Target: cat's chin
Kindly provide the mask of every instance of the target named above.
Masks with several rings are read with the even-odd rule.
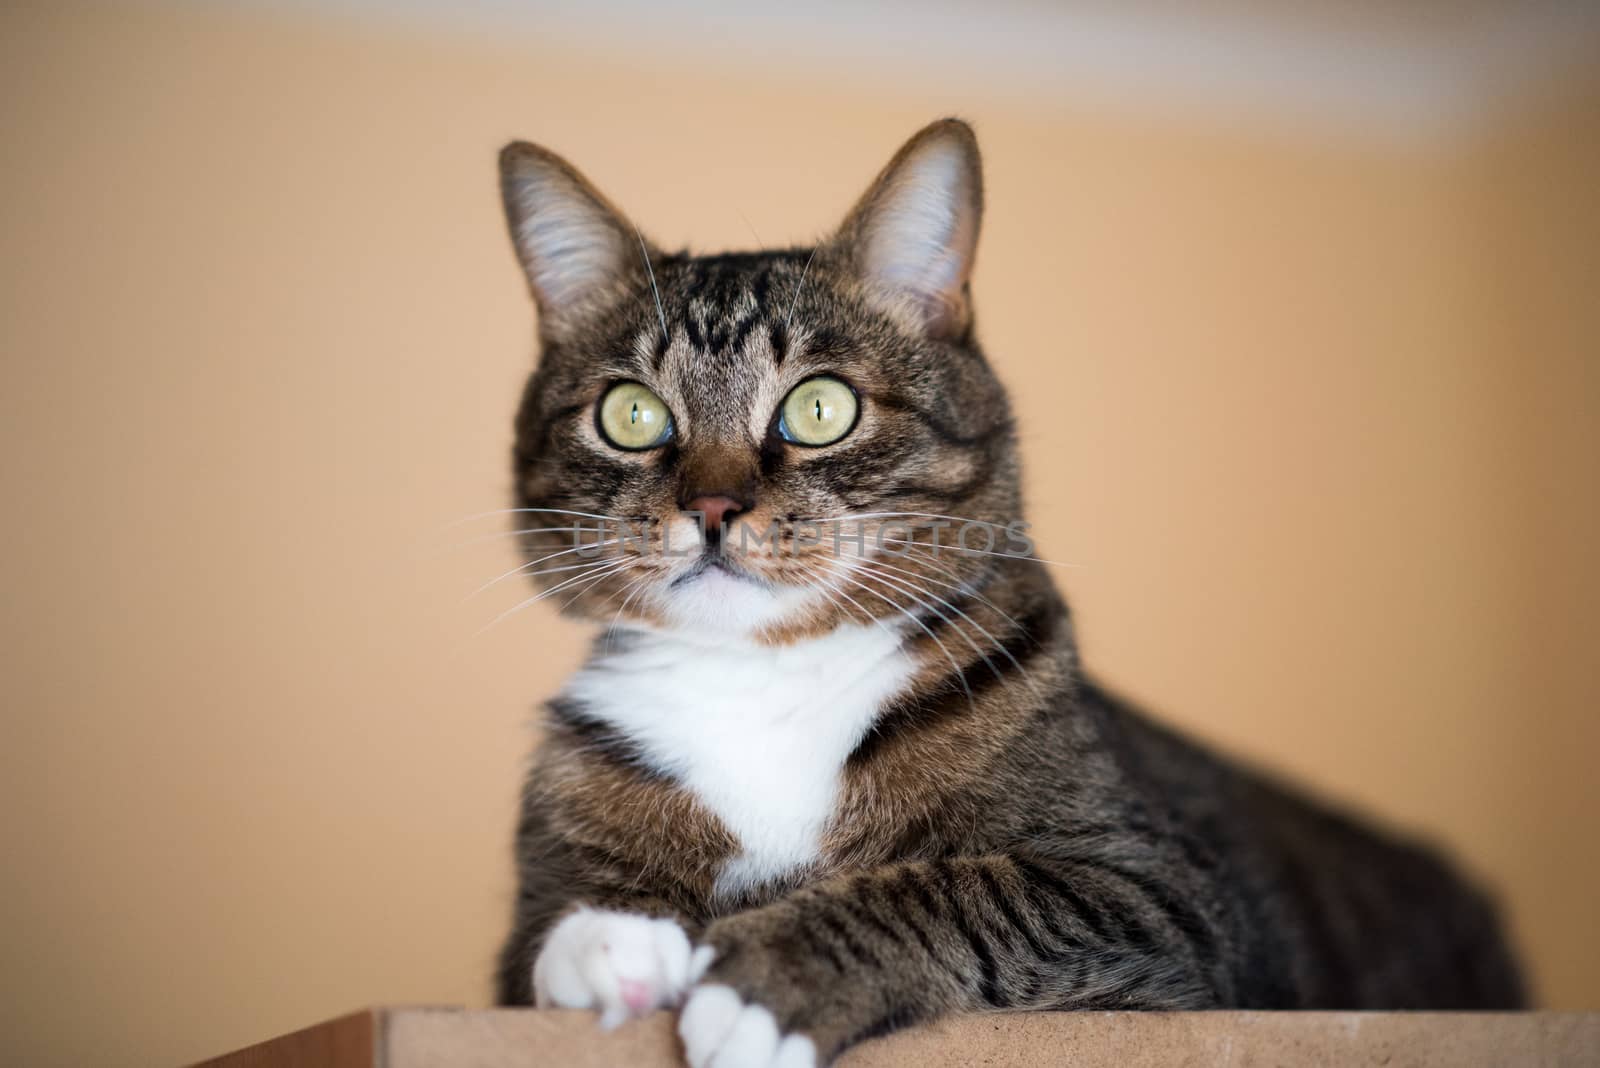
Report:
[[[823,595],[814,589],[769,584],[716,566],[706,566],[681,576],[658,594],[665,621],[675,627],[740,635],[745,635],[790,621],[814,609]]]

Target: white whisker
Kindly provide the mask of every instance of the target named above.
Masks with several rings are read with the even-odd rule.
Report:
[[[630,581],[618,592],[625,595],[616,613],[606,629],[605,655],[610,655],[614,644],[614,637],[621,617],[636,595],[643,590],[645,584],[652,578],[656,577],[653,573],[649,572]]]
[[[950,664],[967,697],[969,704],[975,707],[973,696],[959,665],[946,646],[926,624],[914,614],[885,595],[850,575],[846,571],[840,570],[836,572],[846,581],[879,598],[918,627],[936,644]]]
[[[579,586],[572,596],[563,602],[559,610],[563,612],[581,596],[598,583],[622,570],[627,568],[620,568],[594,576]]]
[[[836,523],[874,519],[891,520],[906,518],[947,521],[953,523],[981,526],[993,530],[1010,531],[1010,525],[975,518],[934,513],[910,512],[867,512],[806,519],[795,525]],[[1046,565],[1068,568],[1078,568],[1085,565],[1043,559],[1028,553],[998,552],[988,549],[979,549],[942,542],[938,544],[910,541],[906,543],[932,548],[937,553],[945,550],[976,556],[988,556],[1006,559],[1032,560]],[[910,532],[938,529],[933,523],[905,523],[879,522],[880,532],[897,525]]]
[[[1006,530],[1007,525],[969,517],[917,512],[867,512],[828,517],[819,517],[808,521],[817,523],[878,518],[896,518],[905,517],[947,520],[967,524],[974,524]]]
[[[927,595],[958,614],[983,636],[1007,659],[1023,681],[1033,690],[1033,684],[1024,667],[996,636],[956,605],[924,588],[919,587]],[[874,574],[879,567],[885,567],[927,582],[933,582],[969,596],[978,596],[961,586],[939,580],[877,561],[874,565],[863,565],[861,569]],[[993,664],[968,637],[968,642],[997,676],[1002,677]],[[1013,624],[1022,633],[1026,635],[1027,631],[1006,613],[996,607],[995,610]],[[888,581],[879,573],[879,579]],[[1040,696],[1035,689],[1035,696]]]
[[[469,522],[492,517],[515,514],[552,514],[604,520],[621,523],[628,521],[628,517],[624,517],[557,508],[511,508],[493,510],[477,513],[458,519],[447,525],[446,530]]]
[[[1066,568],[1081,568],[1086,565],[1048,560],[1033,556],[983,550],[953,545],[942,544],[935,546],[925,543],[901,539],[903,540],[885,541],[884,545],[894,545],[917,546],[931,550],[936,554],[946,551],[976,556],[984,556],[1002,559],[1025,560],[1051,566]]]
[[[596,550],[621,543],[614,540],[609,542],[579,545],[547,555],[520,565],[483,584],[466,597],[464,601],[469,600],[502,581],[546,561],[573,553],[592,549]],[[541,574],[546,572],[529,572],[529,574]]]
[[[614,533],[627,533],[623,530],[607,531],[603,525],[591,526],[523,528],[480,535],[455,544],[456,549],[511,537],[566,533],[579,535],[587,533],[597,534]],[[641,535],[631,539],[635,541],[643,541],[649,535]]]
[[[640,231],[635,227],[636,234],[647,271],[664,340],[670,337],[664,313],[662,302],[646,244]]]
[[[930,610],[951,627],[973,650],[985,663],[998,680],[1004,681],[1004,676],[973,639],[948,616],[923,597],[928,598],[950,609],[983,633],[998,646],[996,639],[973,620],[969,615],[946,600],[918,586],[898,580],[867,564],[858,564],[852,569],[869,575],[878,581],[897,589]]]
[[[621,570],[635,563],[635,558],[630,557],[619,560],[611,559],[587,565],[577,565],[589,569],[583,574],[574,576],[513,606],[497,616],[477,632],[479,636],[506,618],[594,574],[594,569],[610,568],[608,572]]]
[[[953,589],[975,599],[1000,615],[1015,628],[1025,633],[1026,629],[1014,618],[992,601],[982,595],[968,583],[963,581],[958,583],[937,583],[948,588]],[[918,564],[932,568],[953,579],[961,579],[961,575],[954,570],[938,563],[936,557],[931,551],[925,556],[919,555],[914,558]],[[890,566],[880,558],[873,558],[873,563],[878,566]],[[910,543],[907,548],[930,549],[918,543]],[[929,577],[927,581],[937,581]]]
[[[842,614],[849,615],[837,598],[843,596],[863,615],[865,622],[883,627],[888,625],[881,619],[873,616],[836,586],[831,586],[821,576],[817,576],[811,587],[822,593]]]
[[[810,267],[817,251],[817,247],[814,247],[804,266],[791,301],[791,306],[785,320],[784,329],[784,335],[788,335],[791,323]]]
[[[736,212],[741,218],[752,234],[760,251],[765,251],[765,245],[753,224],[745,213],[740,209],[735,208]]]

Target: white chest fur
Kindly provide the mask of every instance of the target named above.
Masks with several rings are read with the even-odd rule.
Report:
[[[737,837],[742,851],[725,865],[718,879],[719,892],[728,893],[769,880],[813,859],[835,804],[844,762],[875,720],[883,704],[903,687],[914,667],[900,648],[900,637],[887,627],[846,626],[822,638],[772,649],[745,642],[714,642],[676,634],[648,634],[627,650],[591,662],[568,683],[566,694],[584,704],[586,712],[616,727],[635,743],[651,766],[683,783]]]

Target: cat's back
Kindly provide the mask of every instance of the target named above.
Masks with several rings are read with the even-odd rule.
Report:
[[[1526,995],[1495,902],[1434,845],[1388,829],[1254,769],[1246,768],[1156,723],[1132,706],[1090,683],[1079,696],[1084,710],[1100,721],[1135,806],[1181,842],[1189,855],[1209,858],[1214,882],[1211,891],[1236,903],[1234,941],[1243,956],[1286,949],[1291,966],[1281,978],[1243,999],[1263,1007],[1318,1009],[1510,1009],[1524,1006]],[[1259,963],[1240,959],[1241,968],[1254,976],[1265,974]],[[1274,946],[1265,946],[1261,926],[1278,928]]]

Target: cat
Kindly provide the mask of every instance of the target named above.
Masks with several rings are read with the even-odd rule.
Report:
[[[1427,848],[1365,825],[1160,727],[1092,679],[1080,665],[1068,609],[1020,530],[1019,454],[1009,401],[974,337],[970,281],[983,202],[979,149],[969,125],[950,118],[925,127],[900,149],[831,237],[812,248],[706,256],[662,253],[568,163],[542,148],[515,142],[501,153],[501,188],[514,247],[537,305],[541,354],[516,416],[515,489],[526,571],[573,616],[602,625],[589,659],[552,702],[525,792],[515,844],[519,889],[497,976],[501,1003],[599,1009],[603,1025],[671,1007],[691,1065],[826,1064],[857,1042],[948,1013],[1024,1009],[1505,1009],[1523,1005],[1522,984],[1490,901]]]

